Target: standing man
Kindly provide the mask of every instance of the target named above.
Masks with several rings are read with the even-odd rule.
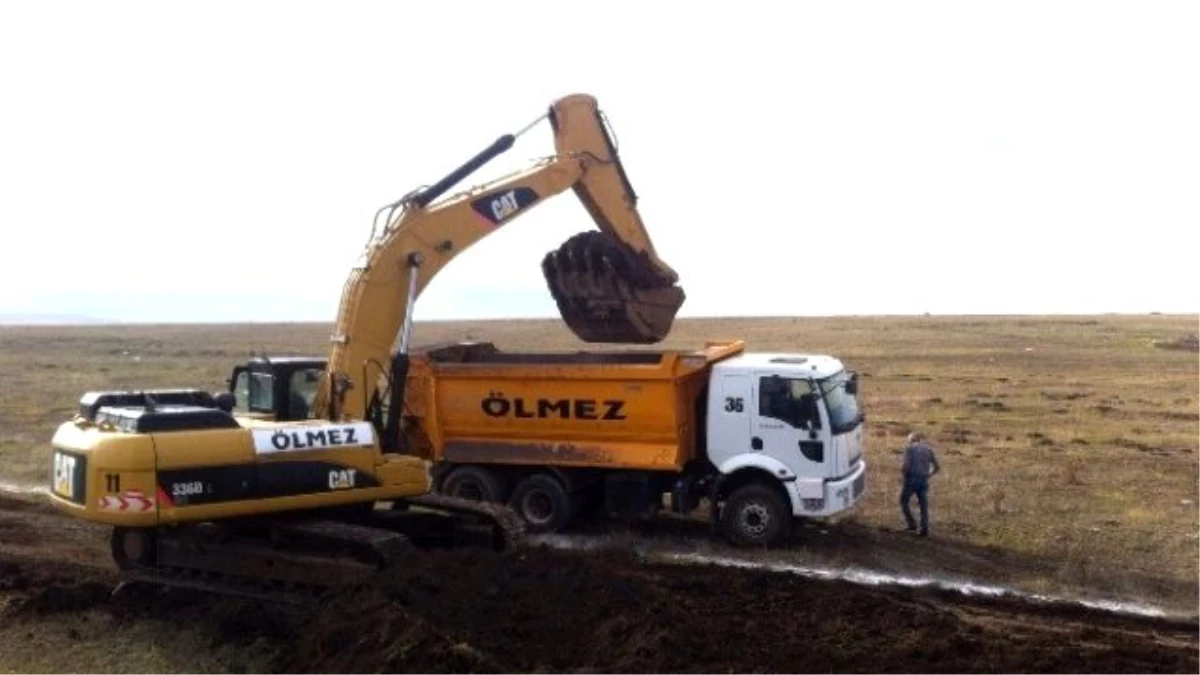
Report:
[[[914,432],[909,435],[902,466],[903,485],[900,500],[903,515],[907,524],[907,531],[917,531],[917,525],[910,508],[910,502],[913,495],[918,498],[920,513],[920,525],[919,536],[927,537],[929,528],[928,497],[928,479],[940,471],[936,457],[932,449],[925,441],[924,435],[919,432]]]

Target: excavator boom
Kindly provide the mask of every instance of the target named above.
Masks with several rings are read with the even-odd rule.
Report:
[[[431,187],[412,193],[391,206],[399,212],[371,241],[345,286],[333,339],[328,382],[314,403],[314,416],[337,420],[375,419],[383,405],[381,379],[390,380],[393,398],[402,389],[405,363],[393,359],[391,349],[400,335],[399,357],[406,355],[413,306],[418,295],[445,265],[473,244],[550,197],[572,188],[600,229],[578,234],[544,257],[542,269],[549,288],[568,327],[586,342],[651,343],[664,339],[684,298],[674,271],[659,259],[636,208],[636,199],[593,97],[578,93],[555,101],[546,114],[555,133],[556,154],[524,170],[438,201],[449,189],[512,145],[518,135],[505,135]],[[384,437],[397,438],[393,428]]]

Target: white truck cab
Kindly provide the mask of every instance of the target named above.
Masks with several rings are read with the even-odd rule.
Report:
[[[724,501],[721,518],[722,528],[741,543],[768,543],[786,536],[794,517],[829,517],[849,510],[860,502],[865,492],[865,461],[863,457],[863,419],[857,399],[857,374],[846,370],[841,361],[831,356],[811,354],[757,353],[735,356],[712,365],[706,426],[707,456],[719,473]]]

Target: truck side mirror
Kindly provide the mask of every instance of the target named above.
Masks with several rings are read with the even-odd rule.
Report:
[[[851,395],[856,395],[858,392],[858,373],[851,373],[849,378],[846,383],[845,388],[846,392]]]

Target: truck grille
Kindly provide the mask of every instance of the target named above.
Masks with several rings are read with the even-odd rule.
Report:
[[[853,481],[853,496],[856,498],[860,496],[864,490],[865,486],[865,473],[860,475]]]

